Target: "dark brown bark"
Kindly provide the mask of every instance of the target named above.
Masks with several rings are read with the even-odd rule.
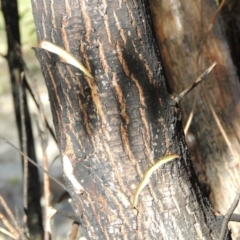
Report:
[[[16,119],[19,136],[19,140],[22,151],[23,151],[23,130],[21,121],[21,117],[20,102],[23,101],[24,122],[23,123],[26,129],[26,138],[27,154],[30,158],[36,162],[34,142],[31,124],[31,120],[27,102],[26,93],[26,87],[24,83],[24,79],[22,79],[21,74],[23,72],[23,68],[21,56],[20,38],[18,10],[17,5],[17,1],[15,0],[7,1],[9,0],[2,0],[1,4],[5,22],[7,34],[7,38],[8,50],[6,58],[8,62],[10,76],[11,80],[12,94],[14,102],[15,115]],[[40,201],[41,195],[41,190],[40,186],[39,179],[38,169],[30,163],[28,165],[27,201],[27,205],[24,210],[26,214],[27,218],[27,225],[31,239],[37,239],[41,240],[43,237],[43,232],[42,217]],[[20,90],[22,93],[22,100],[20,94]]]
[[[151,1],[151,8],[160,48],[168,78],[175,93],[182,91],[202,73],[215,61],[218,63],[214,70],[202,84],[199,90],[195,90],[184,99],[181,106],[183,114],[184,123],[186,123],[193,106],[193,103],[197,95],[197,101],[191,126],[189,131],[186,137],[195,168],[206,194],[210,196],[211,204],[224,215],[230,206],[240,185],[239,176],[239,139],[240,135],[239,122],[240,113],[239,104],[239,95],[240,91],[239,80],[236,74],[219,18],[217,18],[214,26],[209,33],[209,28],[217,11],[217,7],[214,1],[205,0],[200,2],[198,1],[162,1]],[[235,224],[234,237],[239,236],[239,225]],[[222,129],[216,122],[216,118],[211,111],[210,104],[220,122]],[[237,212],[239,212],[239,206]]]
[[[131,239],[195,239],[200,238],[217,239],[221,224],[221,217],[214,216],[207,201],[202,196],[190,161],[183,134],[179,109],[172,96],[166,82],[159,54],[152,32],[148,5],[146,1],[61,1],[45,1],[32,2],[38,41],[47,40],[62,47],[81,60],[94,77],[93,81],[88,79],[77,69],[62,62],[58,56],[37,48],[36,53],[39,60],[49,93],[50,102],[59,146],[63,161],[70,161],[77,184],[71,178],[71,168],[64,168],[67,182],[80,218],[89,239],[108,239],[112,238]],[[131,207],[132,196],[145,171],[160,157],[170,153],[177,153],[181,155],[181,159],[168,164],[156,171],[153,175],[148,186],[142,191],[137,209]],[[81,195],[76,188],[81,184],[85,192]]]
[[[238,76],[240,76],[240,40],[239,42],[240,36],[240,13],[239,15],[240,9],[240,1],[236,0],[227,0],[229,1],[225,1],[223,8],[221,12],[222,19],[226,36],[230,49],[233,62],[234,62]]]

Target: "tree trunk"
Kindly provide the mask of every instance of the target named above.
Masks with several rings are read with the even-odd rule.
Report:
[[[47,87],[59,146],[61,152],[66,181],[88,239],[108,239],[112,238],[131,239],[196,239],[200,238],[211,239],[218,238],[222,217],[215,217],[207,200],[202,197],[189,157],[182,128],[180,111],[167,84],[158,50],[152,32],[148,2],[144,1],[67,1],[46,1],[32,1],[38,41],[46,40],[55,43],[70,52],[82,62],[93,76],[94,80],[83,75],[78,69],[62,62],[58,56],[40,49],[35,50],[40,63]],[[159,158],[170,153],[177,153],[182,157],[157,170],[141,193],[137,207],[133,208],[131,204],[136,188],[147,169]]]
[[[222,31],[222,27],[217,17],[214,27],[209,31],[213,19],[217,11],[217,6],[213,0],[195,1],[188,2],[184,1],[169,1],[165,0],[159,1],[151,1],[151,8],[160,48],[166,70],[167,75],[175,92],[180,92],[188,86],[215,61],[217,62],[214,73],[209,76],[206,81],[202,83],[200,90],[188,95],[182,103],[181,107],[183,114],[184,123],[186,123],[194,104],[195,98],[197,98],[193,119],[189,130],[186,137],[196,171],[205,192],[209,196],[213,206],[223,214],[225,214],[232,202],[240,185],[239,172],[239,146],[240,132],[239,123],[240,113],[239,102],[240,84],[231,57],[228,46]],[[234,239],[240,236],[239,225],[235,224],[234,231]],[[240,207],[235,211],[239,213]]]

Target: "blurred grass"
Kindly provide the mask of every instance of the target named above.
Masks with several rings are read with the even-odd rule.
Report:
[[[35,30],[34,22],[32,13],[31,2],[30,0],[18,0],[19,17],[20,21],[19,22],[23,57],[27,65],[31,72],[35,74],[35,73],[39,74],[39,66],[35,56],[31,47],[36,46],[37,44]],[[5,24],[3,16],[2,11],[0,11],[0,55],[1,53],[0,62],[0,95],[4,94],[9,93],[10,89],[10,82],[8,68],[6,60],[3,56],[5,56],[7,52],[7,40],[5,28]]]
[[[34,22],[32,12],[31,1],[29,0],[18,0],[18,4],[20,21],[20,22],[21,42],[23,47],[23,51],[26,50],[28,50],[33,46],[37,44],[36,42],[36,38]]]

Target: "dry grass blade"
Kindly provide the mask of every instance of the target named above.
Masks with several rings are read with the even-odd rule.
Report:
[[[13,239],[18,239],[18,236],[14,236],[11,232],[8,231],[3,228],[0,227],[0,232],[8,236],[9,237],[11,237]]]
[[[39,47],[44,49],[48,51],[56,54],[60,57],[61,57],[63,61],[74,66],[78,68],[88,77],[93,79],[93,77],[81,62],[78,61],[73,55],[69,53],[65,50],[58,46],[50,42],[46,41],[41,41],[39,45]]]
[[[6,234],[4,231],[4,230],[12,235],[13,237],[14,235],[14,239],[18,239],[19,238],[19,234],[16,230],[15,227],[13,227],[6,217],[2,214],[0,212],[0,218],[3,224],[8,230],[8,231],[2,228],[3,230],[0,232],[4,232],[2,233]]]
[[[9,231],[15,235],[16,234],[18,234],[18,238],[20,236],[24,236],[23,232],[17,221],[12,212],[5,201],[1,195],[0,196],[0,202],[6,212],[11,220],[14,224],[14,230],[13,228],[9,222],[4,220],[8,220],[2,215],[1,214],[1,219],[5,221],[4,223],[8,224],[6,225],[5,225],[8,229]]]
[[[196,102],[198,94],[195,95],[197,96],[195,96],[193,105],[188,119],[184,129],[185,136],[186,135],[188,131],[192,121],[193,117],[194,109],[195,111]]]
[[[225,141],[233,157],[235,158],[236,154],[235,154],[230,141],[225,130],[224,129],[220,121],[220,120],[217,115],[210,101],[209,101],[207,96],[206,95],[206,100],[208,104],[215,121]]]

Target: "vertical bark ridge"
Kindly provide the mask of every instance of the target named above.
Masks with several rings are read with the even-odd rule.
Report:
[[[51,0],[50,4],[51,18],[51,22],[53,27],[56,28],[57,28],[55,16],[54,6],[54,2],[56,1],[52,0]]]
[[[48,16],[48,8],[46,4],[46,0],[43,0],[42,2],[43,6],[43,10],[46,16],[47,14]],[[35,2],[36,6],[36,9],[41,9],[42,6],[38,6],[38,4],[39,3]]]
[[[109,45],[110,44],[112,44],[111,37],[111,31],[109,25],[109,21],[108,16],[103,13],[102,13],[104,16],[104,23],[108,38]]]
[[[72,13],[70,5],[68,0],[64,0],[65,4],[65,10],[67,14],[67,15],[72,16]]]
[[[67,36],[68,34],[65,28],[66,26],[67,21],[65,16],[63,16],[62,19],[61,32],[62,42],[65,50],[69,52],[71,52],[71,50],[69,44],[69,38]]]
[[[89,16],[88,9],[86,5],[85,1],[80,1],[81,9],[83,20],[82,24],[83,22],[85,26],[85,32],[86,30],[85,36],[86,42],[88,46],[91,46],[92,45],[91,36],[90,37],[93,28],[91,22],[92,22]]]
[[[124,31],[123,29],[120,25],[120,23],[115,11],[114,12],[114,16],[116,24],[118,30],[122,40],[124,44],[125,46],[127,41],[125,34],[124,33]]]

